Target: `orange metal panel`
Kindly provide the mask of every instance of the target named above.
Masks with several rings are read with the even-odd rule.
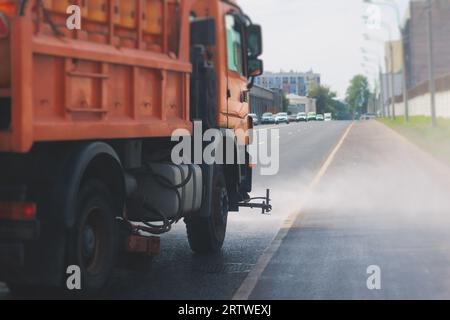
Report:
[[[32,45],[34,52],[52,56],[68,57],[76,59],[83,59],[95,61],[102,61],[111,63],[122,64],[131,66],[136,65],[150,68],[172,70],[191,73],[192,67],[189,61],[183,61],[172,58],[165,54],[125,48],[117,48],[112,46],[69,39],[62,41],[57,38],[43,35],[34,37]]]
[[[67,7],[72,4],[70,0],[56,0],[49,3],[47,3],[46,6],[49,7],[50,3],[52,6],[52,10],[58,12],[62,13],[66,13]]]
[[[88,19],[92,21],[106,22],[108,19],[108,1],[106,0],[89,0],[88,2],[87,0],[87,5]]]
[[[93,0],[84,3],[83,14],[87,20],[83,21],[84,33],[71,33],[63,29],[66,7],[72,1],[45,1],[44,6],[57,28],[64,34],[64,39],[56,36],[43,17],[36,1],[30,1],[25,17],[15,18],[12,25],[13,33],[11,44],[12,58],[12,89],[2,88],[1,94],[11,94],[14,101],[11,132],[0,132],[0,151],[28,152],[35,141],[58,141],[88,139],[116,139],[170,136],[175,129],[184,128],[191,130],[192,125],[189,120],[188,77],[191,71],[187,33],[180,36],[179,42],[184,46],[177,53],[182,59],[160,52],[148,51],[155,47],[146,45],[146,50],[140,50],[142,35],[148,25],[144,18],[144,9],[150,0],[120,1],[118,7],[116,0],[97,1]],[[124,38],[134,45],[127,48],[117,46],[117,36],[124,45]],[[158,19],[154,16],[152,32],[159,33],[155,28]],[[187,24],[188,13],[182,11],[181,15]],[[165,19],[177,18],[166,13]],[[165,25],[174,24],[165,20]],[[159,19],[164,19],[161,12]],[[120,21],[116,12],[118,8]]]
[[[11,139],[11,151],[18,152],[25,152],[29,150],[33,143],[33,114],[32,105],[33,105],[31,92],[33,91],[33,59],[31,45],[32,29],[33,31],[32,21],[25,17],[15,17],[12,22],[11,49],[13,54],[11,58],[13,71],[11,76],[12,90],[12,121],[11,128],[12,132]]]
[[[83,10],[83,31],[77,33],[64,29],[65,13],[64,7],[69,1],[56,0],[44,2],[50,17],[63,36],[56,36],[45,20],[36,0],[30,0],[26,16],[13,18],[11,43],[12,89],[3,88],[2,93],[11,93],[13,102],[12,132],[0,132],[0,151],[26,152],[38,141],[68,141],[94,139],[117,139],[170,136],[175,129],[184,128],[191,130],[192,125],[189,119],[189,76],[192,69],[189,59],[189,16],[194,0],[148,0],[119,1],[115,0],[89,0]],[[239,110],[228,110],[226,116],[223,111],[227,108],[227,79],[225,31],[223,27],[223,14],[230,9],[219,1],[195,1],[196,9],[217,19],[217,44],[214,50],[216,70],[218,74],[218,99],[219,113],[218,120],[221,126],[246,127],[246,109],[243,105]],[[236,112],[235,119],[229,116]]]
[[[136,0],[129,0],[125,1],[119,1],[119,11],[120,19],[118,23],[121,26],[129,28],[135,28],[136,26],[136,12],[137,6],[136,8],[137,3]]]
[[[64,59],[60,59],[50,56],[36,55],[34,59],[33,86],[33,99],[34,115],[36,120],[41,119],[48,121],[51,120],[55,120],[65,117],[65,112],[64,108],[65,102],[64,100],[65,96],[63,90],[55,90],[52,88],[57,88],[63,85],[65,81],[62,70],[65,68]]]
[[[151,34],[155,34],[160,35],[163,29],[162,6],[162,0],[146,0],[145,16],[145,20],[146,24],[145,27],[145,31]]]
[[[152,120],[138,121],[131,120],[127,121],[111,121],[107,123],[100,123],[96,124],[89,120],[81,120],[77,122],[46,122],[36,123],[34,127],[34,132],[36,141],[63,141],[90,140],[93,136],[96,139],[116,139],[131,138],[154,137],[170,137],[173,132],[177,129],[181,129],[192,130],[192,123],[189,121],[175,120],[177,121],[169,120],[164,122],[157,118]]]
[[[138,70],[137,74],[136,85],[137,92],[136,101],[137,112],[136,117],[138,119],[147,119],[151,120],[159,117],[161,113],[159,109],[162,105],[162,81],[159,70],[145,69],[143,68]]]

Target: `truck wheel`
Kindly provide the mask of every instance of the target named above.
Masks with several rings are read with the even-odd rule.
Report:
[[[79,192],[77,203],[77,219],[75,225],[69,233],[68,240],[68,265],[74,265],[79,266],[81,273],[81,294],[84,295],[98,294],[107,284],[110,278],[115,265],[116,255],[116,241],[117,231],[115,218],[118,214],[118,209],[113,200],[111,193],[103,183],[98,180],[90,180],[83,184]]]
[[[209,217],[199,217],[191,218],[186,220],[187,233],[190,246],[193,251],[200,254],[210,254],[219,252],[222,248],[225,238],[226,233],[229,207],[229,201],[224,174],[221,169],[215,169],[213,180],[213,188],[211,196],[212,211]]]

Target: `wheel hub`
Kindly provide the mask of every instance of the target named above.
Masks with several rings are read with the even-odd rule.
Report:
[[[82,249],[83,255],[86,261],[91,261],[95,254],[96,245],[97,241],[95,232],[94,228],[91,224],[87,224],[84,229],[83,234],[83,245]]]

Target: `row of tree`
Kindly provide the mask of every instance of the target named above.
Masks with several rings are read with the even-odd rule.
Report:
[[[316,101],[317,113],[321,114],[328,113],[332,113],[334,119],[341,120],[349,120],[358,118],[362,114],[367,113],[368,104],[372,94],[370,90],[368,79],[363,75],[356,75],[351,80],[348,89],[347,89],[345,101],[336,100],[337,94],[333,91],[328,86],[322,85],[310,90],[308,96],[317,100]]]

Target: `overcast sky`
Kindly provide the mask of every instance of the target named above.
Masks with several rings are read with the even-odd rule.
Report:
[[[238,0],[239,3],[254,22],[263,26],[265,52],[263,57],[266,71],[292,70],[305,71],[312,69],[322,75],[322,83],[331,86],[332,90],[337,91],[339,97],[344,97],[349,81],[356,74],[365,73],[361,64],[364,59],[360,49],[363,45],[373,51],[381,51],[382,45],[375,42],[366,42],[362,34],[368,31],[373,38],[387,38],[387,32],[382,30],[367,30],[362,18],[369,7],[361,0]],[[386,8],[381,11],[381,17],[383,21],[392,25],[392,30],[395,30],[396,22],[394,11]],[[406,11],[408,0],[394,0],[399,6],[403,17]]]

